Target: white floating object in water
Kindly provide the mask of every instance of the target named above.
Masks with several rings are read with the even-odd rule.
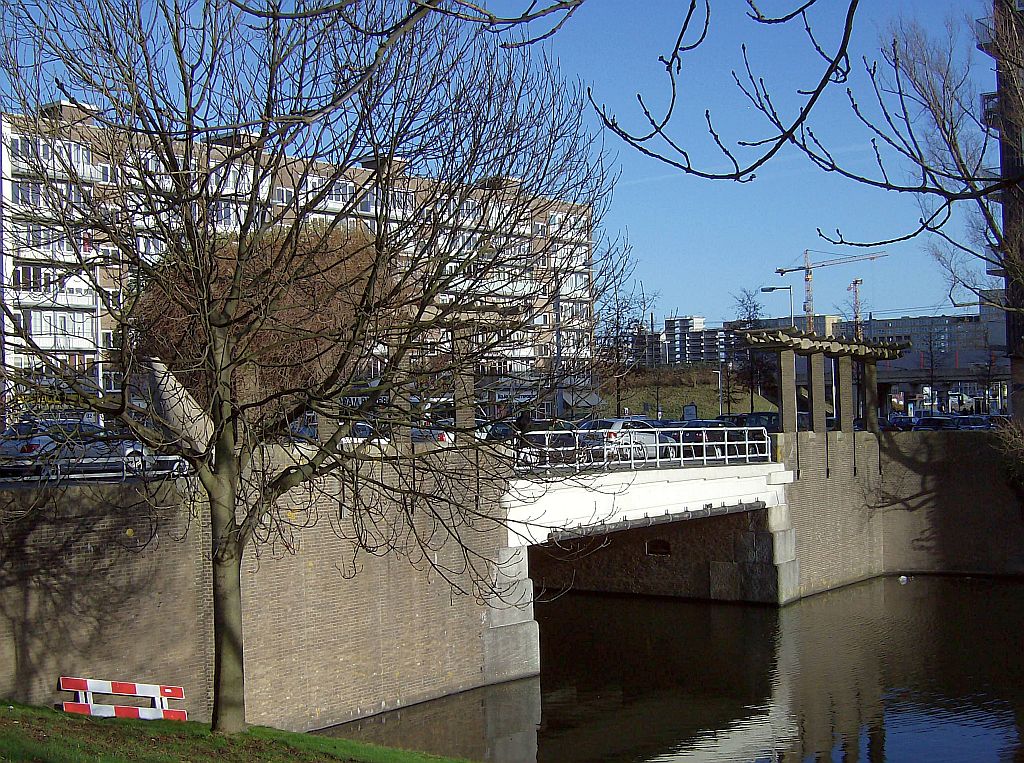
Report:
[[[909,579],[906,575],[901,575],[898,579],[900,584],[903,585],[907,584],[907,583]]]

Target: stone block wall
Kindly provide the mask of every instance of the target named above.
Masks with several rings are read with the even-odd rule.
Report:
[[[996,437],[985,432],[911,432],[872,434],[864,432],[828,432],[781,436],[780,449],[797,478],[786,490],[795,536],[796,555],[799,566],[799,596],[806,596],[879,575],[921,572],[1024,575],[1024,516],[1020,499],[1006,480]]]
[[[773,539],[767,509],[723,514],[620,531],[601,536],[530,547],[530,573],[540,596],[553,595],[565,590],[673,596],[689,598],[774,603],[778,602],[778,577],[773,556]]]
[[[183,685],[186,689],[184,708],[197,717],[210,717],[209,689],[212,677],[209,588],[200,585],[205,576],[202,533],[194,517],[180,507],[177,493],[167,486],[159,489],[104,485],[38,491],[15,489],[0,492],[0,696],[41,706],[75,698],[69,693],[56,691],[59,675]]]
[[[242,573],[248,722],[295,730],[313,729],[502,680],[535,675],[539,672],[536,625],[521,590],[530,590],[522,554],[500,548],[506,532],[489,514],[498,503],[465,491],[467,551],[447,541],[429,507],[380,502],[378,513],[357,527],[341,486],[327,483],[314,493],[291,495],[279,518],[292,529],[274,533],[247,552]],[[210,534],[201,505],[166,488],[153,496],[142,483],[129,486],[86,486],[39,493],[15,489],[0,496],[0,696],[37,705],[71,699],[55,689],[60,674],[184,685],[190,718],[209,720],[212,704],[212,622]],[[406,537],[397,539],[400,552],[374,554],[358,550],[355,537],[383,536],[404,526]],[[432,552],[421,550],[395,513],[408,512],[421,537],[431,537]],[[486,600],[486,591],[470,584],[473,577],[496,580],[504,601]]]

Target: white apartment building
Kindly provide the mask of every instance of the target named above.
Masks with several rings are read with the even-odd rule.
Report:
[[[538,380],[554,371],[565,377],[565,389],[590,384],[588,367],[593,345],[593,289],[590,210],[555,200],[537,200],[535,214],[509,222],[510,210],[492,202],[494,190],[517,181],[490,178],[438,198],[433,179],[402,175],[398,161],[391,168],[401,179],[385,194],[372,185],[377,166],[369,160],[340,173],[336,168],[296,159],[294,172],[256,181],[248,168],[227,163],[208,172],[212,199],[208,214],[219,230],[237,230],[253,190],[265,202],[267,215],[286,215],[302,201],[317,200],[309,221],[365,228],[397,238],[406,257],[444,257],[447,286],[436,298],[439,302],[480,292],[481,299],[525,311],[529,323],[507,336],[490,337],[490,350],[478,365],[477,401],[490,415],[499,415],[513,403],[537,397]],[[117,339],[106,313],[118,297],[118,282],[127,275],[110,267],[84,278],[82,268],[113,260],[95,256],[97,238],[87,230],[53,222],[85,194],[117,193],[128,197],[137,183],[131,168],[107,160],[95,139],[104,129],[92,124],[84,108],[61,102],[43,107],[41,113],[58,125],[46,138],[30,132],[16,114],[0,117],[0,298],[11,314],[5,318],[0,364],[29,370],[37,364],[40,350],[76,368],[86,369],[111,392],[120,386],[116,370],[105,367],[104,348],[111,348]],[[134,220],[139,254],[159,259],[165,248],[152,218],[140,213]],[[466,265],[485,250],[491,258],[483,276]],[[423,348],[424,355],[443,351],[451,339],[438,335],[436,346]],[[223,138],[225,149],[247,136],[234,135]],[[551,414],[555,398],[544,401],[542,412]],[[367,373],[372,376],[374,361],[367,357]],[[27,352],[25,337],[39,349]],[[429,210],[421,201],[430,192]]]
[[[665,353],[665,362],[669,364],[694,363],[715,364],[726,361],[736,345],[735,334],[726,327],[708,327],[704,316],[671,316],[665,318],[663,337]]]

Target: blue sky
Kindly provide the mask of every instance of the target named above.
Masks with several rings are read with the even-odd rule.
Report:
[[[920,216],[915,199],[867,189],[823,173],[794,152],[776,157],[751,184],[701,180],[642,156],[610,134],[606,140],[622,173],[605,227],[628,234],[645,288],[659,293],[656,318],[672,313],[705,315],[711,323],[735,317],[733,298],[742,289],[770,285],[793,285],[796,312],[801,310],[803,284],[800,272],[782,278],[773,271],[801,263],[804,249],[821,250],[813,260],[864,252],[833,247],[818,237],[816,230],[842,228],[847,235],[865,240],[905,232]],[[710,37],[685,72],[684,113],[674,134],[694,150],[695,158],[713,159],[702,124],[704,108],[710,108],[725,137],[748,138],[767,135],[767,128],[732,83],[731,70],[742,66],[740,43],[746,41],[758,72],[767,78],[781,105],[797,86],[809,87],[820,72],[820,65],[809,56],[799,28],[764,30],[742,17],[747,5],[740,0],[715,0]],[[666,93],[664,70],[656,58],[670,49],[685,3],[660,0],[633,4],[615,0],[590,0],[549,44],[566,77],[578,77],[591,86],[597,101],[608,105],[624,124],[637,123],[637,91],[660,103]],[[924,240],[886,247],[888,258],[827,268],[814,272],[816,312],[849,311],[847,287],[854,278],[863,278],[862,297],[870,311],[931,307],[937,312],[951,312],[946,278],[937,263],[924,251]],[[854,70],[862,70],[861,55],[877,59],[880,34],[898,14],[914,18],[939,32],[948,17],[968,20],[990,14],[987,2],[944,0],[862,0],[853,47]],[[851,163],[870,161],[868,138],[852,126],[839,89],[813,121],[835,152]],[[824,0],[814,27],[826,47],[832,46],[846,2]],[[770,316],[789,313],[785,291],[761,295]],[[990,61],[977,53],[982,82],[989,78]],[[760,4],[765,12],[795,4],[776,0]]]

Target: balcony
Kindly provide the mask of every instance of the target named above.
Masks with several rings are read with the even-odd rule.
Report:
[[[987,17],[975,20],[975,31],[977,48],[981,51],[989,55],[994,55],[995,39],[995,23],[993,17]]]
[[[981,93],[981,121],[984,126],[989,129],[997,132],[1000,130],[1001,118],[1000,107],[998,93],[994,92]]]
[[[12,287],[10,291],[13,297],[16,308],[40,307],[59,308],[93,309],[97,307],[97,291],[88,288],[70,286],[72,287],[53,287],[36,290]]]
[[[102,167],[93,164],[78,162],[68,165],[54,158],[43,159],[12,154],[11,159],[11,170],[13,176],[35,177],[44,177],[56,180],[69,180],[75,183],[95,183],[103,180]]]
[[[97,347],[95,337],[56,332],[52,333],[37,333],[33,332],[31,336],[32,340],[41,351],[97,352]],[[24,346],[19,337],[8,337],[10,349],[15,351]]]

